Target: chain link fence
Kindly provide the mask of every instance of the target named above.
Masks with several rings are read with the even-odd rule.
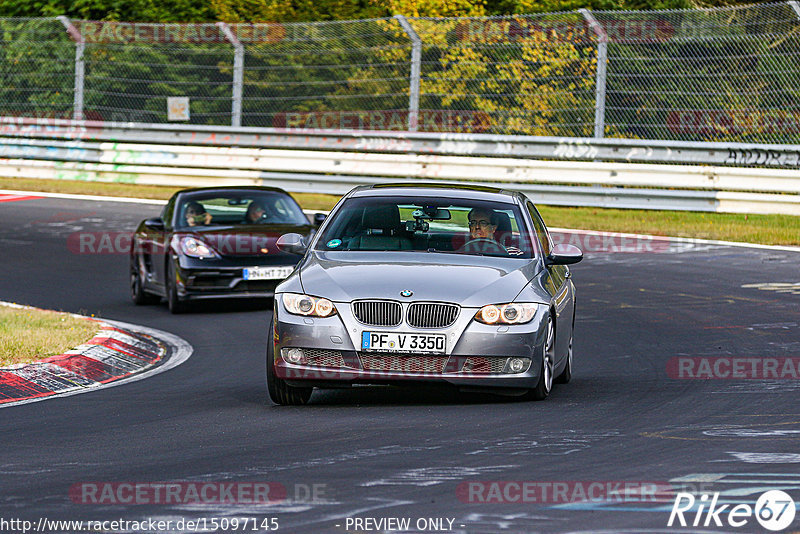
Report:
[[[0,115],[164,123],[173,119],[194,124],[266,127],[467,132],[524,135],[777,143],[800,143],[800,9],[795,1],[734,8],[668,11],[585,11],[506,17],[462,18],[402,18],[294,24],[162,24],[82,21],[65,19],[0,19]],[[188,98],[188,115],[169,113],[170,96]]]

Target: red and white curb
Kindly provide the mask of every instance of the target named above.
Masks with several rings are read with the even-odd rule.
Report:
[[[0,194],[0,202],[9,202],[27,200],[31,200],[44,198],[40,196],[35,196],[23,193],[21,194]]]
[[[0,408],[58,397],[78,394],[140,380],[173,368],[187,360],[194,350],[186,341],[169,333],[141,326],[113,321],[83,317],[88,320],[96,321],[99,329],[96,335],[86,343],[62,354],[27,364],[22,364],[0,369]],[[27,307],[0,302],[0,305],[23,308]]]

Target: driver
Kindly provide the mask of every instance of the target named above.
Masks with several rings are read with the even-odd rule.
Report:
[[[508,254],[508,250],[500,243],[495,238],[495,231],[497,230],[500,216],[494,210],[478,207],[471,210],[468,215],[469,233],[469,240],[460,250],[467,252],[474,252],[490,254],[498,254],[496,253]]]
[[[259,222],[265,216],[266,212],[263,206],[257,201],[252,201],[248,207],[245,218],[246,223],[254,224]]]
[[[494,240],[494,234],[498,226],[498,217],[495,211],[482,208],[473,208],[468,215],[470,238],[471,240],[480,239],[487,239]]]

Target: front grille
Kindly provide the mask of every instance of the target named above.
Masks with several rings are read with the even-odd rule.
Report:
[[[186,277],[186,284],[188,288],[193,289],[209,288],[218,289],[229,289],[234,279],[233,273],[202,273],[192,274]]]
[[[409,325],[419,328],[443,328],[452,325],[455,321],[458,315],[459,307],[451,304],[429,303],[414,303],[409,306],[407,314],[407,321]]]
[[[247,281],[241,281],[233,288],[237,291],[268,292],[273,292],[277,286],[282,280],[251,280]]]
[[[466,358],[460,372],[474,374],[499,374],[503,373],[508,357],[473,357],[475,356]]]
[[[310,349],[303,349],[303,353],[305,356],[307,361],[307,365],[312,366],[321,367],[336,368],[347,367],[341,352],[332,350]]]
[[[448,356],[425,356],[407,355],[359,353],[363,369],[369,371],[375,371],[398,372],[412,374],[442,374],[448,359]]]
[[[401,306],[398,302],[388,301],[374,301],[354,301],[352,307],[354,315],[358,321],[366,325],[379,326],[396,326],[400,324],[402,317],[402,310]]]

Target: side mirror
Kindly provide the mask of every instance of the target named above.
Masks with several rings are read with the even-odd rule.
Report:
[[[290,234],[285,234],[279,237],[276,243],[277,248],[282,251],[288,253],[301,255],[305,253],[308,247],[302,235],[295,233],[288,233]]]
[[[579,248],[573,245],[563,243],[554,246],[551,252],[547,257],[545,261],[546,265],[566,265],[578,263],[583,259],[583,253]]]
[[[322,223],[326,220],[327,216],[326,214],[322,213],[315,213],[313,219],[313,221],[314,225],[318,227],[322,225]]]
[[[145,227],[151,230],[160,232],[165,230],[165,226],[164,221],[159,217],[154,218],[145,219],[144,223]]]

